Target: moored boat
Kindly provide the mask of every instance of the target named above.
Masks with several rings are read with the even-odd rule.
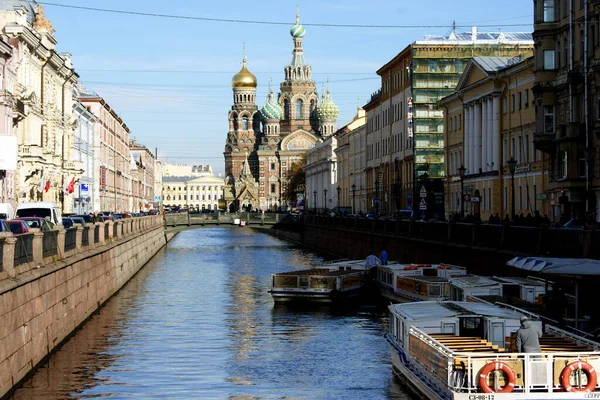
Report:
[[[379,288],[379,292],[382,297],[392,302],[403,302],[429,300],[443,300],[448,299],[450,295],[449,286],[449,279],[452,277],[465,275],[467,273],[466,268],[448,264],[407,264],[393,263],[386,265],[380,265],[376,267],[375,282]]]
[[[455,399],[459,400],[486,399],[547,399],[600,398],[596,371],[600,366],[600,344],[549,325],[543,327],[540,321],[530,321],[544,331],[540,341],[541,353],[517,353],[515,347],[515,333],[519,327],[522,314],[516,310],[483,303],[447,301],[439,302],[427,301],[390,305],[390,330],[385,336],[392,349],[392,371],[422,396],[429,399]]]
[[[324,263],[315,268],[284,272],[271,275],[271,287],[269,291],[276,303],[296,302],[301,303],[334,303],[357,297],[362,294],[368,279],[369,270],[365,266],[365,260],[344,260]]]

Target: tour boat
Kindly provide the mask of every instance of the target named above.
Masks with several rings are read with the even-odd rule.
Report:
[[[444,300],[449,298],[450,294],[448,282],[451,277],[464,275],[467,273],[466,268],[458,266],[446,264],[407,264],[394,263],[390,264],[376,266],[375,282],[379,289],[380,295],[384,298],[392,302],[401,302],[431,300]]]
[[[392,366],[394,374],[425,398],[467,400],[600,398],[600,391],[596,372],[600,367],[600,344],[550,325],[545,325],[540,341],[541,353],[516,353],[516,332],[520,325],[521,313],[517,309],[482,303],[449,301],[426,301],[390,305],[390,331],[384,336],[392,349]],[[542,323],[532,319],[531,323],[542,329]]]
[[[292,302],[307,303],[331,303],[357,297],[364,291],[368,278],[369,270],[365,266],[365,260],[343,260],[323,263],[314,268],[271,274],[271,288],[269,292],[276,303]]]

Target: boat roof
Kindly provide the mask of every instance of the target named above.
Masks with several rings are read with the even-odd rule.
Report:
[[[465,316],[484,316],[520,320],[521,314],[513,310],[500,307],[496,305],[481,303],[468,302],[448,301],[437,302],[435,301],[422,301],[420,302],[404,303],[394,304],[389,306],[390,310],[395,313],[405,316],[407,320],[427,320]]]
[[[448,278],[436,276],[414,275],[409,275],[407,276],[403,276],[398,279],[407,279],[426,282],[432,283],[443,282],[448,282]]]
[[[464,275],[464,276],[451,277],[450,283],[455,286],[461,288],[466,288],[486,286],[501,286],[502,284],[501,282],[497,281],[490,277],[486,277],[477,275]]]
[[[362,273],[366,273],[366,271],[357,269],[342,270],[323,268],[316,268],[314,269],[309,269],[289,271],[273,274],[271,276],[338,276],[350,274]]]
[[[502,283],[511,284],[515,284],[533,286],[540,286],[544,287],[545,283],[541,281],[529,278],[521,277],[502,277],[494,276],[493,279],[498,281]]]
[[[386,268],[392,270],[402,270],[406,267],[412,266],[416,266],[420,268],[437,268],[441,266],[448,267],[447,269],[465,270],[465,267],[448,264],[443,263],[439,264],[428,264],[406,263],[392,263],[394,264],[389,264],[378,266],[381,268]]]

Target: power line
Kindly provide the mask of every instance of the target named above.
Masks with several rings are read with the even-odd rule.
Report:
[[[247,20],[220,18],[214,18],[190,16],[176,15],[122,10],[80,6],[54,3],[42,1],[38,1],[39,4],[58,7],[108,13],[132,15],[161,18],[215,22],[251,24],[272,25],[290,25],[290,22],[270,21]],[[304,26],[326,27],[345,28],[395,28],[402,29],[429,28],[452,28],[452,25],[379,25],[357,24],[341,24],[319,23],[303,23]],[[479,25],[479,27],[517,27],[530,26],[533,24],[529,23],[527,24],[507,24]],[[458,28],[466,28],[471,26],[463,25],[454,25]]]
[[[138,70],[116,69],[77,69],[81,72],[110,72],[133,73],[179,73],[202,74],[222,74],[233,75],[240,71],[213,71],[191,70]],[[374,72],[312,72],[312,75],[370,75]],[[280,74],[281,70],[276,72],[272,71],[268,72],[264,71],[253,71],[254,74]]]

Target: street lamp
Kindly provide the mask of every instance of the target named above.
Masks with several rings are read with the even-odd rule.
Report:
[[[337,213],[340,213],[340,202],[341,188],[338,186],[336,190],[337,192]]]
[[[317,191],[315,190],[313,191],[314,199],[314,210],[316,214],[317,211]]]
[[[461,218],[464,218],[464,200],[465,202],[464,193],[464,178],[466,170],[466,169],[462,163],[461,165],[458,169],[458,172],[460,176],[460,183],[461,181],[460,187],[461,195],[460,193],[461,199]]]
[[[327,209],[327,189],[323,189],[324,197],[324,210],[326,213]]]
[[[377,178],[375,181],[375,200],[374,198],[375,204],[375,214],[377,218],[379,213],[379,182]]]
[[[355,194],[356,186],[354,183],[351,185],[353,201],[352,202],[352,213],[355,214]]]
[[[507,162],[511,176],[511,186],[512,190],[511,197],[511,208],[512,206],[511,213],[512,220],[514,223],[515,217],[515,191],[514,176],[515,174],[517,161],[514,158],[514,156],[511,156],[510,160]]]

